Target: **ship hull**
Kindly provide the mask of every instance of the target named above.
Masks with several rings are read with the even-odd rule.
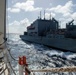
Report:
[[[59,50],[67,51],[76,52],[76,39],[64,38],[54,38],[42,37],[38,36],[40,37],[36,36],[32,36],[24,35],[20,35],[20,37],[23,41],[27,41],[41,44],[48,46],[52,48],[61,49]]]

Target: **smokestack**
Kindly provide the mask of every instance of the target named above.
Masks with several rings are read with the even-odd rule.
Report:
[[[44,20],[45,18],[45,9],[44,11]]]

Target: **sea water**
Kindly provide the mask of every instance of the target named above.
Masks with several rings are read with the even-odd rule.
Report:
[[[76,53],[69,52],[65,52],[58,50],[53,49],[46,46],[34,43],[24,42],[23,42],[19,36],[19,34],[9,34],[7,37],[8,40],[7,45],[10,50],[11,55],[8,53],[9,55],[9,59],[13,68],[14,69],[16,74],[19,75],[19,70],[18,72],[19,68],[18,61],[15,61],[18,60],[20,56],[26,56],[28,65],[29,68],[34,70],[41,69],[47,69],[60,67],[75,66],[76,66]],[[40,72],[34,74],[37,75],[76,75],[76,73],[74,72],[71,73],[67,72],[61,73],[61,72],[59,73],[55,73],[57,72],[53,73],[51,72],[45,73],[47,72],[43,73],[38,73]],[[15,60],[12,59],[11,56],[13,57]],[[12,75],[14,75],[13,73],[12,71]]]

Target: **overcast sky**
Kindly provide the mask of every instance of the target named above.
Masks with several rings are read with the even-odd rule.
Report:
[[[43,19],[44,9],[46,13],[45,14],[46,19],[49,19],[50,17],[50,13],[51,15],[51,16],[58,20],[60,23],[59,22],[60,26],[61,27],[65,27],[65,23],[66,23],[72,20],[73,18],[76,22],[76,0],[8,0],[7,5],[7,20],[8,18],[7,23],[7,32],[14,33],[24,33],[22,32],[26,31],[26,27],[36,19],[38,18],[40,12],[41,10],[42,17]]]

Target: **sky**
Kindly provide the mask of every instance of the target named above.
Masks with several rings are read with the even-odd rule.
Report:
[[[41,18],[44,18],[44,9],[45,11],[45,18],[48,19],[50,18],[50,14],[52,18],[53,17],[57,20],[59,21],[60,28],[64,28],[66,27],[66,23],[70,22],[73,18],[75,20],[74,22],[76,25],[76,0],[7,0],[7,33],[18,33],[23,34],[25,30],[26,32],[27,30],[27,26],[28,26],[35,20],[39,17],[40,17],[40,10],[41,12]]]

